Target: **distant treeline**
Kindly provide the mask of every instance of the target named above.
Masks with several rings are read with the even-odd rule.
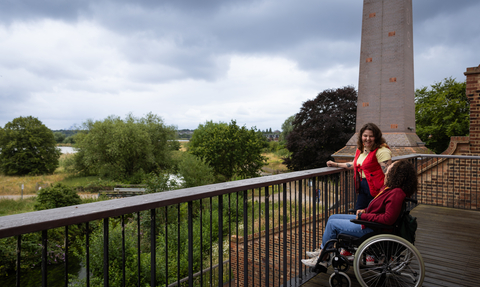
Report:
[[[55,140],[59,143],[75,143],[74,136],[79,131],[70,129],[68,130],[60,129],[62,130],[52,130],[55,136]],[[193,129],[182,129],[177,131],[178,137],[180,139],[191,139],[192,136],[195,130]],[[277,138],[280,133],[280,131],[274,131],[273,132],[271,128],[270,129],[262,130],[258,130],[261,132],[270,140],[272,140],[269,138],[275,138],[275,134]]]

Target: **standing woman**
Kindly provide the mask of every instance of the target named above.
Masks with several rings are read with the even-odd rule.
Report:
[[[350,169],[354,169],[354,178],[356,191],[358,194],[357,201],[355,209],[365,209],[373,199],[379,192],[384,183],[385,174],[388,167],[392,162],[392,154],[390,149],[386,143],[378,126],[372,123],[366,123],[361,129],[358,137],[356,154],[353,162],[341,163],[337,163],[333,161],[328,161],[326,166],[333,167],[338,167]]]

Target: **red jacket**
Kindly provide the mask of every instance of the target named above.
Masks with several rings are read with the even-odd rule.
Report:
[[[370,203],[365,211],[366,213],[361,214],[360,219],[362,220],[376,222],[387,225],[392,225],[395,223],[401,212],[403,202],[406,196],[403,190],[399,188],[392,189],[387,188],[382,192],[374,199]]]
[[[357,160],[361,152],[361,151],[357,149],[354,161],[354,181],[356,185],[357,183],[356,177],[361,175],[360,171],[363,170],[370,190],[370,194],[374,197],[380,192],[380,190],[384,184],[384,180],[385,176],[381,167],[377,160],[376,153],[378,148],[368,154],[363,162],[361,166],[357,164]],[[356,186],[357,192],[359,187]]]

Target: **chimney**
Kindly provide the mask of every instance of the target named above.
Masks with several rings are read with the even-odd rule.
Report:
[[[476,67],[467,68],[467,70],[464,74],[466,77],[466,94],[470,104],[470,152],[475,155],[480,155],[480,65]]]

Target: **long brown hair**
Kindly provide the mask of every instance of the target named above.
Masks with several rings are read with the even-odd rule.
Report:
[[[363,151],[364,147],[363,145],[362,136],[366,129],[372,131],[374,138],[375,138],[372,150],[374,150],[382,146],[382,145],[387,146],[386,144],[386,140],[384,139],[381,131],[378,127],[378,126],[373,123],[366,123],[361,129],[358,136],[357,144],[357,148],[361,151]]]
[[[391,167],[385,180],[385,185],[392,189],[395,188],[401,188],[405,193],[409,197],[417,192],[418,184],[417,173],[415,168],[412,163],[406,160],[400,160],[396,162]]]

